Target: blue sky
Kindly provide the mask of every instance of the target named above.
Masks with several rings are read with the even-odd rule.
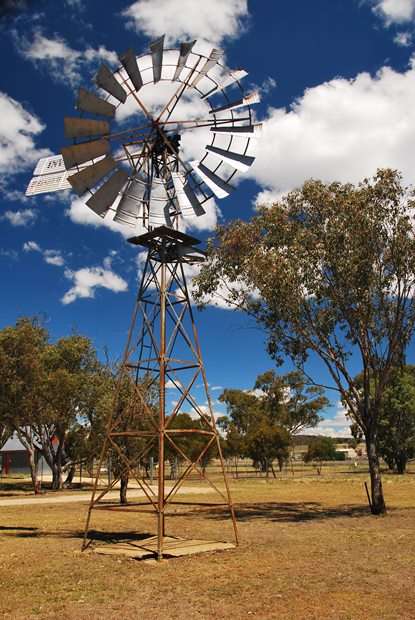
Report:
[[[101,355],[106,346],[114,359],[122,349],[137,283],[136,250],[125,242],[125,235],[116,226],[91,214],[74,194],[67,192],[25,198],[24,193],[38,158],[59,152],[64,143],[62,118],[74,114],[74,97],[79,84],[88,88],[101,61],[117,67],[116,55],[131,47],[141,54],[155,37],[167,32],[171,44],[194,37],[224,50],[227,66],[245,68],[249,73],[245,81],[248,88],[260,88],[262,99],[256,112],[265,125],[255,163],[233,194],[212,209],[194,233],[205,240],[216,222],[249,217],[256,205],[299,185],[308,177],[355,182],[384,165],[401,169],[407,184],[415,182],[415,46],[415,0],[307,0],[288,2],[229,0],[122,0],[105,3],[94,0],[27,1],[9,3],[11,9],[1,9],[0,55],[2,62],[0,93],[0,189],[2,193],[0,255],[2,302],[0,308],[0,327],[11,324],[21,315],[43,314],[53,339],[75,330],[91,337]],[[250,388],[259,373],[273,366],[264,348],[264,335],[247,318],[224,309],[209,308],[199,315],[199,330],[210,383],[216,387]],[[320,431],[343,435],[346,420],[335,400]],[[316,359],[310,362],[310,371],[324,382],[326,378]],[[412,346],[407,360],[414,358]]]

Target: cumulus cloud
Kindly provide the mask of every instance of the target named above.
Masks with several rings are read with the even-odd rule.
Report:
[[[0,220],[4,220],[9,222],[13,226],[27,226],[33,223],[37,216],[37,212],[32,209],[26,209],[15,211],[7,210],[0,218]]]
[[[100,46],[96,49],[89,46],[83,50],[77,50],[69,46],[63,38],[56,35],[50,38],[44,35],[38,28],[33,34],[33,38],[29,39],[25,36],[20,36],[16,31],[14,35],[17,49],[26,59],[32,61],[37,67],[45,67],[55,81],[63,82],[73,87],[82,82],[84,70],[89,73],[103,61],[112,64],[118,64],[117,54],[104,46]]]
[[[326,418],[322,421],[319,424],[316,428],[312,430],[312,434],[334,437],[351,437],[350,426],[350,421],[346,416],[346,411],[340,401],[337,404],[335,415],[331,418]]]
[[[109,269],[102,267],[86,267],[75,271],[65,270],[65,275],[68,280],[72,281],[73,285],[65,294],[61,300],[64,305],[72,303],[79,298],[95,298],[95,293],[97,288],[104,288],[117,293],[127,291],[128,287],[127,282],[121,277]]]
[[[366,176],[370,176],[380,167],[390,167],[399,169],[407,182],[415,182],[414,148],[415,134],[415,69],[413,63],[407,71],[400,73],[384,66],[375,76],[363,72],[353,79],[337,78],[309,89],[288,109],[270,108],[264,122],[264,129],[256,161],[249,173],[268,193],[262,194],[261,199],[277,197],[281,193],[302,185],[305,179],[312,177],[328,181],[356,182]]]
[[[398,32],[394,38],[394,41],[398,46],[403,47],[409,47],[412,43],[412,35],[410,32],[405,31],[405,32]]]
[[[411,21],[415,18],[415,0],[370,0],[373,6],[373,11],[385,21],[386,25],[389,25],[395,23],[399,24]]]
[[[56,266],[63,266],[65,263],[65,261],[60,251],[61,250],[47,249],[43,250],[36,242],[31,240],[24,243],[23,246],[23,252],[37,252],[41,254],[45,262],[48,264]]]
[[[34,241],[28,241],[23,244],[23,251],[28,252],[34,251],[39,252],[41,252],[42,251],[39,245]]]
[[[244,29],[248,15],[248,7],[247,0],[205,0],[201,3],[194,0],[138,0],[122,12],[127,21],[128,25],[138,32],[142,32],[150,38],[156,38],[165,32],[170,44],[182,39],[198,38],[207,40],[214,44],[220,44],[224,38],[237,38]]]
[[[56,266],[63,266],[65,263],[64,259],[60,251],[58,250],[46,250],[43,252],[43,256],[46,263],[49,264]]]
[[[35,137],[43,131],[45,127],[37,117],[26,110],[19,102],[12,98],[4,92],[0,92],[0,141],[1,145],[0,154],[0,173],[4,176],[0,184],[3,185],[8,176],[22,171],[30,167],[40,158],[50,154],[49,149],[40,149],[35,146]]]

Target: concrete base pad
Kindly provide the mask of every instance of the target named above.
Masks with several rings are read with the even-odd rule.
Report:
[[[115,543],[95,545],[92,549],[93,552],[107,555],[120,555],[135,559],[142,560],[157,558],[157,536],[148,536],[150,537],[133,540],[129,539],[123,541],[122,539]],[[163,558],[166,559],[179,557],[201,553],[236,548],[235,544],[227,542],[199,540],[197,539],[185,539],[169,536],[165,536],[163,546]]]

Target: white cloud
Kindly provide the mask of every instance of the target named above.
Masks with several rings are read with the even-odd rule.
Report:
[[[346,416],[346,411],[340,402],[338,401],[335,415],[331,418],[326,418],[314,429],[312,429],[311,434],[328,436],[336,438],[337,437],[343,438],[344,437],[351,437],[350,426],[351,422]]]
[[[50,154],[49,149],[38,149],[35,145],[34,138],[43,131],[45,127],[36,116],[28,112],[20,103],[3,92],[0,92],[0,172],[3,176],[3,180],[0,184],[4,184],[4,177],[24,170],[31,167],[39,158]]]
[[[118,64],[117,54],[101,45],[96,49],[89,46],[82,51],[71,48],[62,37],[47,38],[40,29],[36,29],[31,40],[25,37],[20,37],[15,31],[14,35],[18,51],[27,59],[39,66],[45,66],[54,80],[67,83],[72,87],[80,83],[83,78],[83,70],[86,69],[89,73],[103,61],[112,64]]]
[[[373,7],[373,11],[384,20],[387,25],[394,23],[402,23],[412,21],[415,17],[415,0],[371,0]]]
[[[23,251],[28,252],[32,252],[32,251],[41,253],[43,258],[46,263],[51,265],[58,266],[64,266],[65,262],[64,258],[59,250],[49,249],[44,250],[34,241],[28,241],[23,244]]]
[[[166,33],[170,44],[182,39],[199,38],[207,40],[214,44],[220,44],[225,37],[234,38],[240,35],[244,28],[245,21],[248,16],[248,7],[247,0],[204,0],[200,2],[193,0],[138,0],[122,12],[128,20],[128,25],[149,37],[154,38]]]
[[[86,267],[75,271],[65,270],[65,277],[73,282],[73,286],[67,291],[61,300],[64,305],[72,303],[79,298],[94,298],[96,289],[99,288],[104,288],[117,293],[127,291],[128,287],[127,282],[122,278],[111,270],[100,267]]]
[[[57,266],[63,266],[65,263],[64,259],[62,256],[61,252],[58,250],[45,250],[43,253],[43,257],[46,263],[49,264]]]
[[[42,252],[42,251],[39,245],[34,241],[28,241],[23,244],[23,251],[27,252],[34,251],[38,252]]]
[[[385,66],[373,77],[367,73],[361,73],[354,79],[337,78],[306,90],[303,96],[295,102],[289,110],[270,108],[264,123],[264,129],[256,161],[248,174],[272,194],[262,194],[263,198],[271,198],[301,185],[308,178],[319,178],[326,181],[356,182],[364,177],[373,175],[378,167],[390,167],[399,169],[403,174],[406,182],[415,182],[415,159],[414,154],[415,132],[415,69],[413,65],[405,72],[399,73]]]
[[[262,94],[266,95],[276,88],[277,84],[277,82],[273,77],[269,76],[262,83],[259,88],[259,90]]]
[[[410,32],[405,31],[405,32],[398,32],[394,38],[394,41],[398,46],[403,47],[409,47],[412,43],[412,35]]]
[[[27,226],[35,221],[37,216],[37,212],[32,209],[26,209],[15,211],[7,210],[0,218],[1,220],[5,220],[9,222],[13,226]]]

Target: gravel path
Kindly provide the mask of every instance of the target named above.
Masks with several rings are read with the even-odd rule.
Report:
[[[65,503],[80,502],[89,503],[91,495],[89,491],[82,494],[66,495],[53,495],[51,492],[46,495],[41,495],[29,497],[15,498],[0,499],[0,507],[7,506],[12,506],[42,504],[50,504]],[[206,493],[210,492],[210,488],[196,487],[181,487],[179,494],[193,494]],[[140,490],[135,488],[131,488],[128,493],[128,497],[143,497],[144,493]],[[105,497],[108,499],[119,499],[119,491],[110,491]],[[156,487],[153,487],[155,494],[157,491]],[[166,487],[167,492],[172,487]]]

